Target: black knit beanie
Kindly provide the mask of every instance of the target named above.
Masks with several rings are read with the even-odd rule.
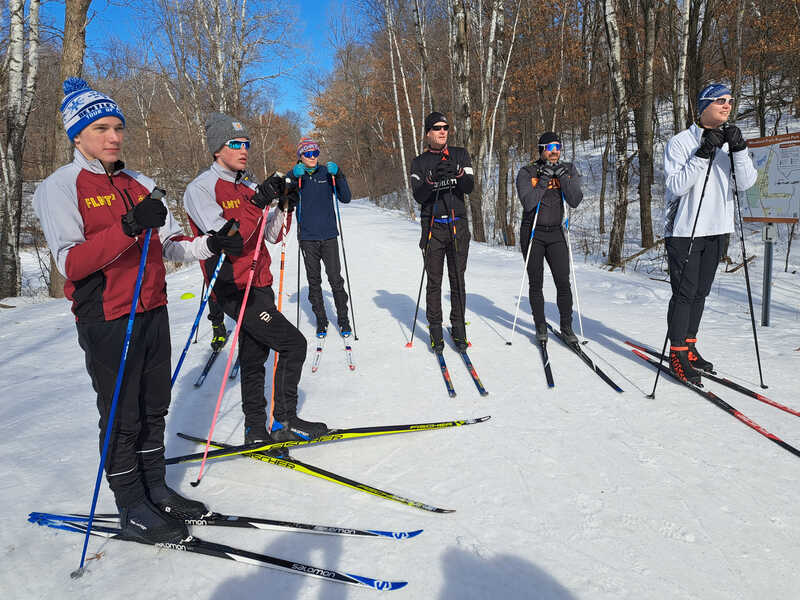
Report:
[[[424,125],[426,135],[432,128],[435,124],[439,122],[448,123],[447,119],[445,115],[439,112],[433,111],[425,118]]]
[[[541,135],[538,141],[538,146],[540,154],[543,152],[544,148],[548,143],[555,142],[561,142],[560,137],[554,132],[547,131]]]

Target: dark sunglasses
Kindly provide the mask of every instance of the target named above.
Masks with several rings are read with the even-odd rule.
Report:
[[[553,151],[560,151],[562,147],[561,143],[557,142],[552,142],[545,145],[543,145],[544,151],[552,152]]]
[[[732,97],[730,98],[713,98],[715,99],[709,98],[703,98],[703,100],[712,100],[712,103],[715,104],[722,106],[726,104],[726,103],[732,106],[734,103],[734,98]]]
[[[318,150],[313,150],[311,151],[304,152],[303,151],[302,156],[309,159],[318,157],[320,155],[320,151]]]
[[[249,149],[250,145],[250,141],[230,140],[223,144],[233,150],[243,149]]]
[[[430,128],[435,131],[439,131],[441,130],[448,131],[449,127],[449,125],[434,125]]]

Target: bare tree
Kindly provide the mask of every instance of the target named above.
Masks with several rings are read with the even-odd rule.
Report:
[[[82,77],[86,44],[85,40],[86,30],[88,23],[88,10],[91,4],[91,0],[65,0],[64,32],[63,36],[60,69],[60,78],[62,82],[71,77]],[[58,135],[55,143],[54,164],[50,165],[51,170],[71,161],[72,145],[66,135]],[[51,297],[63,297],[65,279],[56,266],[54,258],[50,255],[50,264],[49,293]],[[60,112],[56,106],[53,117],[56,122],[55,131],[62,132],[62,121]]]
[[[609,49],[609,72],[615,105],[614,129],[615,133],[615,157],[617,196],[614,207],[612,228],[609,241],[608,262],[612,265],[621,265],[627,214],[627,195],[629,160],[627,154],[627,147],[629,124],[627,99],[622,67],[621,52],[621,44],[615,0],[603,0],[607,42]]]
[[[4,65],[7,75],[7,85],[3,95],[7,99],[5,111],[5,130],[0,137],[0,208],[0,298],[19,295],[21,288],[21,270],[19,252],[22,206],[23,156],[26,140],[26,131],[37,81],[39,58],[39,0],[31,0],[26,20],[25,0],[9,0],[8,9],[9,25],[8,46]]]

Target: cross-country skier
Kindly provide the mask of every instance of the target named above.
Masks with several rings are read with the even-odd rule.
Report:
[[[729,235],[734,229],[734,205],[731,181],[731,153],[733,158],[738,190],[745,191],[755,183],[757,175],[741,132],[735,125],[726,125],[733,103],[731,92],[724,84],[710,84],[699,93],[697,105],[698,121],[670,139],[665,149],[664,167],[666,180],[665,240],[672,291],[667,317],[670,343],[670,368],[677,377],[695,383],[701,382],[698,370],[711,370],[713,365],[701,357],[695,346],[706,298],[710,290]]]
[[[470,238],[464,196],[473,190],[474,181],[470,155],[466,149],[448,145],[449,124],[445,115],[439,112],[432,112],[425,118],[424,127],[428,147],[426,151],[414,158],[411,167],[411,182],[415,200],[421,205],[421,220],[422,232],[420,243],[428,279],[426,290],[426,314],[429,325],[431,349],[440,354],[444,347],[442,324],[443,318],[441,291],[446,257],[450,288],[451,308],[450,315],[452,338],[458,350],[463,351],[468,347],[465,323],[465,308],[466,300],[465,277]]]
[[[569,250],[562,226],[565,216],[564,201],[575,209],[583,199],[580,175],[573,163],[560,161],[563,146],[558,135],[553,132],[544,132],[538,140],[539,159],[523,167],[518,174],[516,182],[518,192],[524,211],[519,235],[523,256],[528,257],[527,269],[529,281],[529,298],[533,313],[537,340],[541,342],[547,342],[547,328],[544,309],[543,282],[544,260],[547,260],[556,288],[556,301],[560,316],[560,330],[565,340],[571,344],[579,342],[572,328],[572,298],[570,280]]]
[[[184,498],[165,484],[164,445],[165,418],[170,404],[170,344],[164,259],[181,262],[212,257],[217,243],[216,235],[187,238],[155,192],[155,181],[125,167],[120,159],[125,131],[125,119],[118,105],[109,97],[88,87],[85,81],[74,77],[64,82],[65,95],[60,108],[66,133],[74,145],[73,161],[46,178],[36,189],[33,204],[58,269],[66,278],[64,290],[76,319],[78,339],[95,392],[100,416],[100,444],[102,448],[113,398],[146,230],[153,229],[105,466],[107,480],[121,514],[121,528],[126,535],[151,543],[179,541],[189,536],[183,518],[199,518],[208,512],[203,503]]]
[[[324,337],[327,332],[328,321],[322,291],[321,263],[323,264],[332,290],[337,316],[337,323],[342,336],[347,337],[352,333],[348,313],[348,299],[341,271],[338,240],[339,232],[337,227],[333,180],[335,178],[335,192],[339,202],[347,203],[351,202],[351,192],[345,176],[334,161],[322,165],[318,164],[320,152],[319,144],[311,138],[303,137],[297,145],[298,162],[289,173],[293,184],[299,187],[300,201],[297,208],[298,238],[304,261],[309,290],[308,297],[316,318],[316,337]]]
[[[234,219],[240,223],[237,236],[243,245],[242,253],[227,254],[213,290],[215,299],[229,317],[237,320],[257,246],[265,241],[257,239],[263,209],[280,197],[280,206],[268,213],[264,236],[267,242],[278,243],[284,234],[284,218],[288,230],[298,198],[296,189],[287,194],[285,177],[275,174],[259,186],[253,184],[246,172],[250,139],[245,126],[236,118],[219,113],[209,115],[206,124],[207,147],[214,160],[210,167],[188,185],[184,197],[184,205],[192,227],[197,232],[220,230]],[[270,269],[271,259],[266,247],[261,248],[239,336],[239,357],[241,372],[242,407],[244,415],[245,443],[280,441],[318,437],[327,431],[326,423],[306,421],[297,416],[298,386],[307,348],[306,338],[276,307]],[[265,366],[270,350],[278,353],[277,366],[273,383],[275,403],[272,415],[281,428],[273,428],[272,435],[267,432],[267,401],[264,396]],[[203,264],[207,281],[219,260],[218,253]]]

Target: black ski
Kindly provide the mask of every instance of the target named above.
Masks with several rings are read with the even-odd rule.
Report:
[[[217,458],[257,452],[273,452],[278,449],[283,448],[289,449],[294,447],[333,442],[374,436],[435,430],[439,429],[464,426],[484,422],[491,416],[460,420],[399,425],[365,427],[345,429],[332,429],[325,435],[309,440],[293,440],[282,442],[244,444],[216,450],[212,450],[207,453],[207,458]],[[185,462],[202,460],[205,454],[202,452],[166,459],[166,464],[175,464]]]
[[[768,398],[757,392],[728,379],[717,375],[714,373],[702,370],[697,370],[702,376],[736,391],[765,403],[795,416],[800,416],[800,411],[788,407]],[[627,345],[640,350],[658,358],[662,357],[666,364],[661,368],[667,371],[669,358],[651,347],[639,344],[629,341],[624,341]]]
[[[481,396],[487,396],[488,392],[483,385],[471,360],[466,350],[460,351],[456,346],[456,350],[461,357],[475,385]],[[448,327],[448,331],[452,340],[452,329]],[[455,340],[453,340],[453,341],[455,345]]]
[[[437,358],[445,385],[449,396],[454,397],[456,396],[456,392],[454,388],[450,374],[448,369],[442,352],[434,352]]]
[[[196,387],[202,386],[208,375],[214,363],[224,347],[230,335],[231,331],[229,329],[226,333],[226,337],[225,344],[217,350],[213,350],[206,363],[200,375],[193,385]]]
[[[360,529],[318,525],[253,517],[215,513],[211,513],[199,519],[186,519],[186,524],[190,526],[215,526],[296,532],[303,533],[345,536],[376,537],[390,538],[396,540],[405,540],[419,535],[424,530],[404,531],[390,531],[367,529]],[[33,522],[43,519],[85,523],[89,520],[87,514],[59,514],[31,512],[28,519]],[[119,513],[96,513],[93,518],[93,523],[115,525],[119,524]]]
[[[437,513],[445,513],[456,512],[452,509],[444,509],[417,501],[358,482],[348,478],[297,460],[287,454],[280,454],[261,452],[246,454],[247,457],[306,474],[390,500],[416,508]],[[182,438],[204,444],[206,439],[179,433]],[[228,448],[233,447],[229,444],[212,441],[211,446],[219,448]]]
[[[281,558],[249,551],[200,539],[192,536],[178,543],[162,543],[150,544],[158,548],[195,553],[279,570],[382,591],[400,589],[408,584],[404,581],[388,581],[316,567]],[[68,521],[45,519],[36,520],[29,518],[32,523],[57,529],[84,534],[87,529],[87,524]],[[126,537],[119,528],[106,525],[92,526],[90,534],[99,537],[148,544],[137,539]]]
[[[670,376],[676,381],[691,389],[697,393],[703,396],[715,405],[783,448],[796,456],[800,457],[800,450],[799,450],[768,431],[751,419],[737,410],[712,392],[701,387],[679,378],[668,368],[662,368],[663,372]],[[655,368],[658,368],[658,362],[648,356],[635,348],[631,350],[638,356]]]
[[[232,380],[237,378],[240,367],[240,363],[238,355],[236,359],[236,360],[230,372],[229,377]]]
[[[569,344],[564,338],[560,331],[555,329],[548,321],[547,325],[548,329],[563,343],[583,360],[589,368],[593,370],[597,375],[613,389],[618,392],[623,392],[624,390],[617,385],[608,375],[604,373],[582,349],[579,343]]]
[[[555,385],[551,368],[550,363],[549,356],[546,347],[546,342],[537,342],[540,348],[543,365],[548,387],[553,388]]]

